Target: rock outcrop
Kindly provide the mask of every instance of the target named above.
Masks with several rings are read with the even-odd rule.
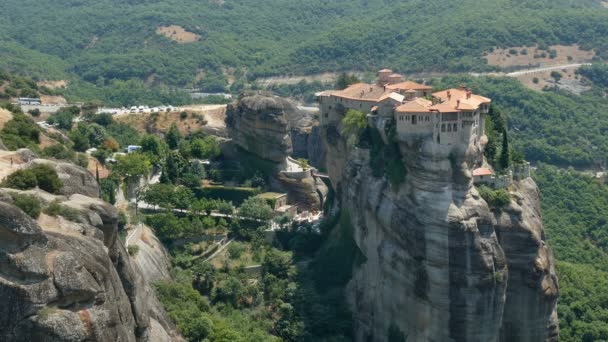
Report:
[[[492,209],[479,195],[472,183],[471,170],[481,158],[481,151],[471,148],[464,150],[443,147],[430,140],[402,143],[399,147],[407,174],[405,180],[398,185],[390,183],[385,176],[375,178],[369,150],[347,146],[337,127],[324,128],[323,135],[328,141],[328,170],[341,210],[350,216],[355,241],[365,258],[365,262],[354,269],[347,291],[354,317],[355,341],[388,341],[389,331],[413,341],[555,341],[559,338],[556,305],[559,290],[552,253],[545,241],[539,205],[538,189],[530,178],[510,186],[511,203],[502,209]]]
[[[321,169],[325,169],[325,146],[321,137],[319,123],[317,118],[318,112],[310,110],[298,110],[295,106],[292,110],[286,111],[290,128],[290,132],[293,149],[293,158],[303,158],[308,159],[309,163],[313,166]]]
[[[320,132],[318,120],[314,111],[299,109],[294,102],[265,92],[245,94],[235,103],[228,106],[226,122],[230,135],[237,145],[246,150],[259,156],[264,159],[280,162],[289,155],[298,158],[308,159],[311,165],[320,168],[325,168],[325,148]]]
[[[280,163],[293,152],[286,112],[293,109],[292,103],[282,97],[260,94],[251,94],[240,98],[238,102],[228,105],[226,123],[231,137],[236,144],[245,150],[258,156],[263,159]]]
[[[51,195],[38,190],[22,192],[38,197],[45,206],[56,200],[72,214],[52,216],[42,214],[36,221],[12,204],[12,194],[18,191],[7,189],[0,190],[0,295],[4,304],[0,308],[0,341],[170,341],[181,340],[175,329],[137,268],[132,262],[122,243],[117,238],[117,228],[118,216],[115,208],[99,199],[78,194],[89,190],[70,189],[74,194],[68,197]]]
[[[289,162],[287,158],[293,154],[297,157],[302,157],[320,163],[324,160],[324,149],[319,132],[318,123],[311,112],[299,110],[294,103],[286,99],[263,92],[242,95],[238,101],[228,106],[226,123],[234,144],[240,148],[262,159],[275,163],[275,171],[269,180],[271,186],[274,190],[288,193],[290,203],[296,203],[301,209],[310,210],[320,210],[327,193],[327,187],[321,180],[313,177],[311,172],[305,177],[290,177],[290,173],[282,173],[288,166]]]
[[[170,272],[171,268],[171,261],[168,253],[162,244],[149,227],[143,226],[140,231],[139,236],[132,238],[134,240],[129,242],[136,245],[140,248],[134,258],[134,262],[139,268],[146,283],[155,283],[161,280],[166,280],[171,278]]]

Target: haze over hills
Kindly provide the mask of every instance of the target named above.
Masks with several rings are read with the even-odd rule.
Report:
[[[519,0],[454,1],[432,0],[399,1],[395,0],[319,1],[271,0],[254,2],[239,0],[217,1],[174,1],[8,0],[3,2],[0,21],[0,67],[41,78],[62,78],[74,74],[89,82],[103,83],[113,79],[135,78],[172,85],[192,85],[198,82],[211,90],[223,89],[227,81],[226,74],[247,75],[250,79],[261,76],[349,70],[369,71],[388,65],[403,72],[424,71],[462,71],[490,69],[481,55],[494,47],[509,47],[539,44],[544,45],[579,43],[585,49],[594,49],[601,58],[608,52],[608,42],[602,32],[608,31],[608,11],[596,0],[523,1]]]

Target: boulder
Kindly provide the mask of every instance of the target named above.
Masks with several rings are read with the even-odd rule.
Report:
[[[264,159],[276,162],[281,162],[292,153],[292,146],[286,112],[294,109],[293,104],[285,99],[267,94],[251,94],[240,97],[239,101],[228,106],[226,122],[231,138],[239,147]]]

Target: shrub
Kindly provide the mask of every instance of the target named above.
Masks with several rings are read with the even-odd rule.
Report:
[[[504,189],[499,189],[495,190],[484,185],[478,186],[478,191],[480,195],[487,203],[492,209],[497,209],[499,210],[510,203],[511,199],[509,193]]]
[[[31,217],[35,219],[38,218],[41,212],[41,204],[40,200],[36,197],[31,195],[19,194],[13,194],[12,196],[13,200],[13,204],[19,208]]]
[[[61,216],[71,221],[77,221],[80,217],[80,212],[76,209],[62,205],[59,200],[54,200],[45,208],[43,212],[47,215],[55,217]]]
[[[234,242],[229,245],[228,249],[229,257],[234,260],[239,259],[246,250],[246,247],[242,243]]]
[[[139,250],[139,246],[137,245],[128,245],[127,250],[130,256],[136,256]]]
[[[87,168],[89,164],[89,160],[86,154],[80,153],[79,153],[76,155],[75,162],[78,166],[84,167],[82,168]]]
[[[13,112],[13,119],[6,123],[0,132],[0,138],[9,150],[14,150],[21,148],[30,147],[39,143],[40,129],[32,119],[20,112]]]
[[[183,120],[187,118],[188,117],[188,113],[184,111],[180,112],[180,119]]]
[[[74,152],[64,146],[60,144],[57,144],[45,147],[42,151],[42,156],[62,160],[72,160],[74,157]]]
[[[37,184],[39,188],[50,193],[58,193],[60,189],[63,185],[56,172],[55,169],[47,165],[39,164],[41,165],[36,165],[30,169],[34,174],[37,180]]]
[[[33,116],[34,117],[39,117],[41,113],[39,109],[37,108],[34,109],[29,111],[29,114]]]
[[[26,190],[34,188],[37,186],[37,182],[36,175],[30,170],[18,170],[7,177],[2,183],[2,187],[12,188],[15,189]]]

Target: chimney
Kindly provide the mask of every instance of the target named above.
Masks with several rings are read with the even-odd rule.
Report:
[[[465,98],[469,99],[471,98],[472,92],[471,90],[468,90],[466,94],[467,97]]]
[[[447,94],[448,101],[451,100],[451,91],[449,90],[448,89]]]
[[[460,106],[460,100],[457,100],[457,104],[456,108],[457,110]]]
[[[465,90],[466,88],[467,87],[463,84],[462,83],[459,87],[460,90]]]

